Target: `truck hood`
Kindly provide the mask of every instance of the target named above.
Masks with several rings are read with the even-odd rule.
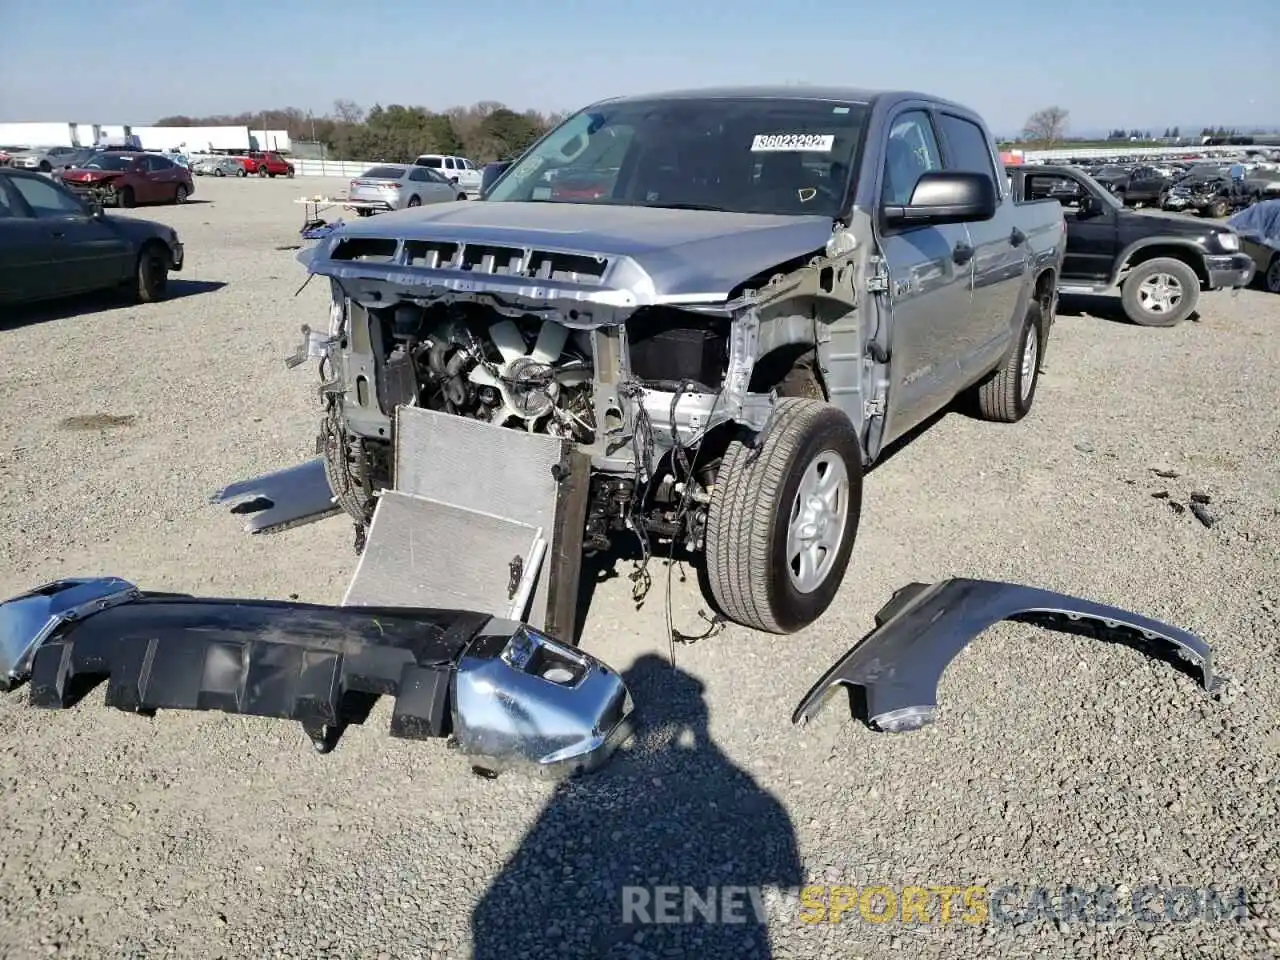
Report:
[[[820,251],[831,237],[834,222],[826,216],[782,216],[597,204],[482,201],[449,203],[403,210],[343,225],[298,258],[312,272],[338,279],[357,300],[368,286],[357,281],[378,281],[419,288],[425,297],[453,293],[487,292],[532,300],[571,300],[626,308],[658,303],[713,303],[726,301],[738,285],[785,262]]]

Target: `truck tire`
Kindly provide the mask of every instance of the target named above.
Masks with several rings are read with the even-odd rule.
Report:
[[[863,459],[857,431],[845,413],[818,399],[786,397],[777,400],[770,423],[754,448],[744,436],[730,441],[710,497],[702,580],[710,602],[728,619],[763,632],[793,633],[814,621],[829,607],[843,581],[859,525],[862,497]]]
[[[1122,306],[1127,317],[1137,325],[1154,327],[1172,327],[1183,321],[1195,311],[1200,293],[1200,282],[1193,269],[1183,261],[1172,258],[1157,258],[1145,262],[1133,269],[1123,282],[1121,289]]]
[[[976,389],[976,404],[979,416],[983,419],[994,422],[1012,423],[1020,421],[1031,409],[1037,389],[1046,333],[1041,303],[1034,301],[1029,304],[1014,348],[994,375],[978,385]]]

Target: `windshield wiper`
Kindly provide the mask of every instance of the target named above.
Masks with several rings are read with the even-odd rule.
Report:
[[[729,212],[726,208],[708,204],[677,202],[668,203],[656,202],[638,204],[639,206],[680,210],[687,210],[713,212]]]

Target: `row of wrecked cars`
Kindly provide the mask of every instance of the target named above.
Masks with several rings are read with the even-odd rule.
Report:
[[[840,589],[859,523],[863,472],[887,446],[967,391],[985,420],[1014,424],[1029,412],[1055,312],[1067,230],[1058,200],[1018,200],[1000,186],[994,141],[980,115],[951,102],[900,91],[782,87],[680,92],[600,101],[570,116],[518,159],[487,170],[481,202],[426,205],[326,228],[297,259],[331,286],[330,312],[286,363],[318,370],[320,427],[315,460],[230,486],[213,497],[259,534],[347,514],[360,560],[341,605],[204,597],[150,591],[118,578],[61,579],[0,603],[0,682],[42,708],[70,708],[104,680],[106,705],[131,712],[212,710],[298,721],[316,751],[329,752],[380,696],[392,697],[391,736],[447,740],[485,776],[513,768],[553,778],[598,768],[633,732],[636,706],[619,672],[578,646],[577,612],[584,556],[632,539],[646,562],[657,550],[693,556],[710,603],[724,618],[760,630],[791,635],[820,619]],[[903,734],[936,721],[941,673],[986,628],[1011,618],[1124,643],[1167,660],[1209,692],[1218,686],[1210,646],[1194,634],[1134,612],[1030,586],[974,578],[904,585],[875,616],[875,627],[813,683],[791,715],[804,724],[839,690],[870,730]],[[610,181],[600,197],[554,200],[554,174]],[[928,164],[937,137],[969,147],[968,167]]]

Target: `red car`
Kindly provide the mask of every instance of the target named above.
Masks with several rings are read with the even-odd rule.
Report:
[[[183,203],[195,190],[190,170],[158,154],[122,152],[103,152],[94,155],[83,167],[72,168],[62,172],[60,179],[65,186],[77,194],[106,206],[131,207],[141,203]]]
[[[275,177],[279,175],[293,177],[296,169],[278,153],[273,151],[251,151],[240,158],[248,174],[255,174],[261,177]]]

